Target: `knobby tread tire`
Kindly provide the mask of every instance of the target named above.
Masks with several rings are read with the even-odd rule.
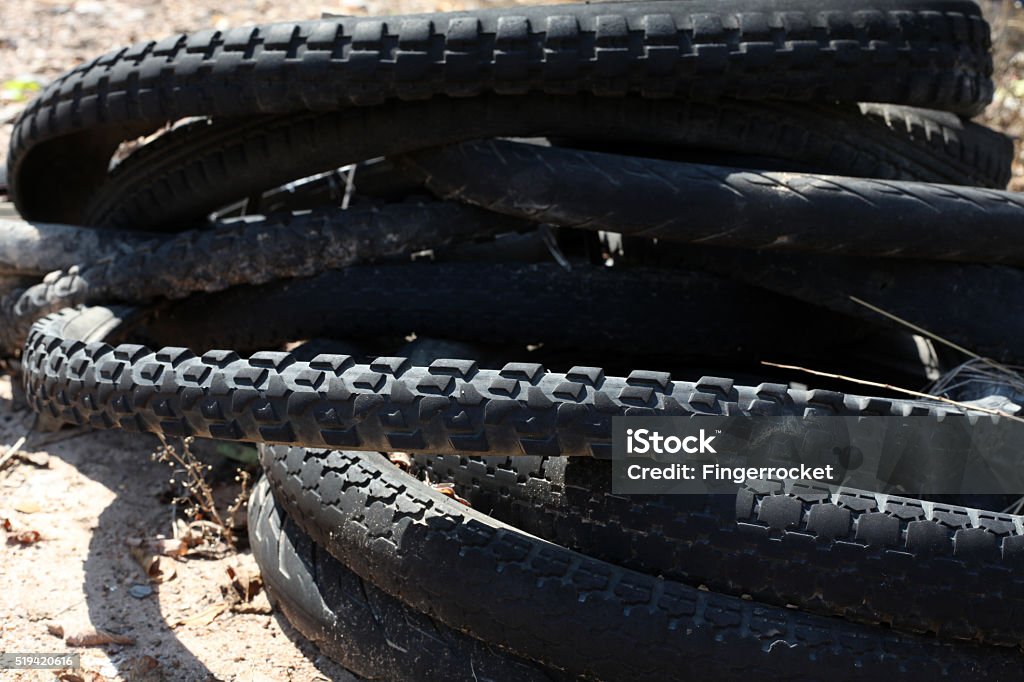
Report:
[[[22,214],[31,219],[66,219],[53,204],[59,188],[76,188],[72,204],[94,189],[118,143],[187,116],[233,116],[337,109],[350,104],[373,104],[390,99],[420,99],[442,94],[464,97],[487,92],[518,94],[535,91],[565,94],[584,92],[617,97],[635,91],[648,96],[890,102],[976,115],[992,97],[989,29],[975,3],[961,0],[875,0],[851,10],[846,0],[774,0],[761,11],[750,11],[745,1],[631,2],[531,7],[384,18],[350,17],[179,34],[117,50],[79,65],[46,87],[17,119],[7,168],[11,195]]]
[[[498,651],[487,644],[445,626],[406,605],[356,575],[314,543],[276,506],[265,478],[254,487],[248,507],[250,545],[269,595],[294,627],[330,657],[363,679],[409,682],[447,682],[473,679],[482,682],[566,682],[572,678]]]
[[[514,217],[563,226],[718,246],[760,249],[801,250],[869,256],[1024,264],[1024,249],[1018,246],[1024,223],[1024,198],[1019,193],[951,185],[737,169],[566,149],[509,141],[470,142],[411,154],[402,160],[438,197],[456,199]],[[968,228],[972,239],[963,238]]]
[[[557,457],[477,458],[420,455],[416,461],[431,482],[449,483],[473,508],[525,532],[604,561],[650,574],[732,594],[748,594],[759,601],[876,624],[882,623],[900,630],[1014,646],[1024,644],[1024,629],[1017,615],[1024,606],[1024,517],[850,489],[835,492],[805,484],[755,481],[732,495],[614,495],[610,463],[595,460]]]
[[[950,644],[754,602],[653,577],[593,559],[526,534],[452,500],[399,470],[380,454],[317,451],[294,447],[261,446],[261,459],[277,503],[319,544],[360,576],[436,619],[539,661],[558,665],[568,672],[613,680],[742,680],[756,673],[776,680],[969,679],[1018,679],[1020,655],[964,643]]]
[[[110,345],[78,338],[78,319],[115,319],[125,311],[87,308],[53,314],[33,325],[22,357],[27,400],[35,410],[75,424],[230,440],[381,451],[396,450],[440,454],[610,456],[612,416],[719,414],[786,415],[912,415],[985,420],[995,418],[940,403],[855,396],[830,391],[789,389],[784,385],[737,386],[731,379],[705,377],[695,382],[675,381],[665,372],[635,371],[624,377],[606,377],[600,368],[574,367],[566,373],[553,373],[534,363],[509,363],[499,370],[480,369],[470,360],[437,360],[428,367],[411,366],[405,358],[378,358],[369,365],[357,365],[349,356],[325,355],[303,363],[287,352],[259,352],[244,360],[232,351],[209,351],[199,357],[184,347],[154,351],[136,344]]]
[[[489,95],[466,100],[439,97],[425,102],[403,102],[326,114],[314,113],[188,124],[164,134],[124,159],[89,199],[80,218],[84,224],[118,228],[178,229],[222,206],[282,184],[352,162],[476,138],[507,136],[575,135],[693,148],[780,158],[829,174],[974,185],[1003,188],[1009,180],[1013,151],[1011,139],[950,114],[891,105],[833,105],[724,101],[716,102],[532,95],[514,97]]]

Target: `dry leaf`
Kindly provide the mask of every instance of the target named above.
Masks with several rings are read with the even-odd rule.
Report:
[[[59,672],[57,678],[60,682],[106,682],[107,678],[95,671],[85,671],[81,672],[67,671]]]
[[[149,553],[158,555],[171,556],[183,556],[188,552],[190,537],[178,538],[167,538],[161,535],[152,538],[129,538],[124,541],[129,547],[142,549]]]
[[[12,538],[9,538],[9,542],[13,541],[19,543],[24,546],[26,546],[34,544],[40,540],[41,536],[39,532],[34,530],[26,530],[18,533]]]
[[[98,629],[88,629],[69,634],[65,638],[65,643],[69,646],[100,646],[108,644],[114,644],[131,645],[136,642],[132,637],[109,632]]]
[[[231,606],[231,613],[251,615],[268,615],[273,613],[273,608],[265,597],[260,596],[250,603],[239,603]]]
[[[38,468],[49,468],[50,464],[50,459],[48,454],[44,452],[20,452],[15,456],[22,461],[30,464]]]
[[[164,675],[160,669],[160,662],[152,656],[146,655],[142,655],[130,661],[128,669],[125,678],[132,682],[156,682],[164,679]]]
[[[57,637],[62,638],[64,637],[64,629],[60,624],[56,623],[48,623],[46,626],[49,633],[50,634]]]
[[[0,527],[2,527],[4,531],[8,532],[12,532],[13,528],[10,519],[6,518],[2,518],[0,521]]]
[[[410,471],[412,464],[412,458],[408,453],[402,452],[393,452],[389,454],[390,462],[406,472]]]
[[[154,554],[148,551],[143,547],[131,547],[130,552],[132,556],[144,571],[150,581],[156,583],[162,583],[173,579],[176,575],[176,569],[166,561],[164,561],[162,556]]]
[[[451,484],[441,484],[432,484],[433,491],[434,490],[441,493],[468,507],[471,507],[470,503],[465,499],[459,496]]]
[[[226,571],[231,581],[229,586],[222,586],[222,593],[242,603],[249,603],[262,589],[263,585],[262,576],[258,573],[251,573],[243,569],[227,566]]]

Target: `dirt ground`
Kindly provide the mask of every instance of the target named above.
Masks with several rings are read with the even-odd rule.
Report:
[[[159,444],[154,438],[113,432],[82,433],[43,445],[28,445],[23,451],[34,463],[19,458],[0,470],[0,523],[7,518],[12,527],[0,549],[0,652],[81,653],[84,669],[78,673],[82,682],[182,680],[353,680],[350,674],[323,657],[269,608],[263,593],[232,611],[221,589],[229,582],[228,567],[246,575],[256,568],[247,550],[221,559],[161,560],[177,575],[162,584],[152,584],[126,544],[126,539],[172,534],[172,510],[167,498],[169,467],[149,457]],[[123,44],[176,32],[259,22],[315,18],[326,12],[341,14],[389,14],[515,3],[418,0],[109,0],[1,0],[0,5],[0,163],[4,157],[14,118],[37,88],[76,63]],[[1024,13],[1010,0],[985,1],[997,34],[997,99],[981,120],[1014,136],[1024,135]],[[31,413],[13,403],[10,377],[0,377],[0,456],[30,430]],[[66,636],[96,628],[134,639],[134,644],[70,647],[50,630],[59,625]],[[0,672],[0,680],[54,680],[54,671]],[[1018,156],[1012,188],[1024,191],[1024,168]],[[32,531],[39,532],[40,540],[24,546],[15,537]]]
[[[228,567],[244,574],[257,571],[248,551],[219,559],[193,558],[178,560],[162,557],[162,571],[177,575],[164,583],[152,583],[125,540],[171,534],[172,509],[167,500],[170,467],[149,457],[159,444],[154,437],[112,432],[45,434],[33,438],[65,439],[24,452],[38,462],[19,461],[0,472],[0,520],[9,519],[12,529],[0,551],[0,652],[81,653],[84,681],[234,680],[260,682],[267,680],[355,680],[343,669],[323,657],[270,608],[264,593],[238,607],[250,613],[234,613],[220,588],[229,584]],[[10,376],[0,378],[0,443],[11,445],[28,432],[33,419],[29,410],[12,405]],[[134,644],[70,648],[49,627],[60,626],[67,637],[93,628],[134,638]],[[0,671],[1,680],[54,680],[54,671]],[[17,542],[16,535],[36,530],[41,538],[28,546]]]

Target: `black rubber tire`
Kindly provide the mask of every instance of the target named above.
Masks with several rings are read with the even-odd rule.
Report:
[[[746,170],[583,151],[507,141],[467,142],[412,154],[403,160],[440,197],[456,199],[518,218],[559,225],[714,246],[844,253],[853,255],[1024,264],[1024,248],[1020,239],[1024,222],[1024,195],[1005,191],[923,183]]]
[[[599,367],[575,367],[566,373],[546,373],[542,365],[510,362],[500,370],[479,369],[471,360],[437,360],[428,367],[411,366],[405,358],[379,357],[369,365],[357,365],[350,357],[325,355],[306,364],[287,352],[259,352],[244,360],[232,351],[208,351],[199,358],[186,348],[165,348],[157,352],[136,344],[109,345],[80,337],[80,328],[107,324],[113,328],[129,312],[96,307],[63,311],[45,318],[32,327],[22,358],[27,402],[38,412],[75,424],[186,436],[360,450],[469,455],[549,455],[610,457],[612,416],[629,415],[755,414],[764,415],[921,415],[945,420],[970,419],[970,425],[995,418],[990,414],[970,412],[943,403],[855,396],[830,391],[789,389],[784,385],[737,386],[731,379],[705,377],[695,382],[674,381],[665,372],[635,371],[625,378],[607,377]],[[999,473],[1005,485],[1014,486],[1012,471]]]
[[[755,674],[777,680],[852,680],[1019,679],[1020,654],[963,643],[951,644],[758,603],[646,575],[593,559],[531,536],[464,506],[405,474],[378,453],[329,452],[263,445],[260,456],[278,504],[321,546],[366,580],[434,618],[530,658],[563,668],[566,672],[610,680],[748,680]]]
[[[160,309],[147,326],[135,332],[151,343],[202,347],[229,347],[243,354],[281,344],[284,329],[293,340],[323,336],[349,339],[414,335],[477,342],[601,350],[640,355],[671,353],[681,361],[713,358],[756,360],[767,356],[834,355],[842,348],[855,352],[858,344],[873,331],[871,326],[710,274],[648,269],[621,269],[577,265],[569,272],[557,264],[449,263],[406,263],[371,266],[353,266],[310,277],[196,296]]]
[[[574,679],[496,650],[489,645],[450,628],[400,602],[357,576],[318,546],[281,511],[274,501],[265,479],[255,485],[248,506],[248,528],[251,547],[269,597],[301,634],[315,643],[321,651],[363,679],[402,682],[448,682],[473,679],[483,682],[546,682]]]
[[[303,213],[248,217],[216,225],[214,229],[181,233],[171,238],[142,243],[125,254],[116,253],[89,264],[49,274],[43,282],[28,289],[10,293],[0,300],[0,355],[10,355],[20,348],[32,323],[43,315],[71,306],[94,303],[145,303],[158,299],[182,298],[198,291],[219,291],[238,284],[257,284],[283,278],[309,276],[330,267],[342,267],[355,262],[395,256],[526,227],[524,223],[454,203],[430,202],[398,203],[363,208],[323,209]]]
[[[1024,336],[1024,304],[1019,296],[1024,287],[1024,272],[1015,267],[961,263],[872,260],[823,254],[771,253],[732,249],[700,248],[659,243],[630,259],[631,263],[657,267],[684,267],[709,271],[873,323],[906,330],[906,326],[853,301],[850,297],[855,296],[889,313],[982,356],[1005,363],[1024,364],[1024,351],[1016,341]],[[942,300],[955,301],[955,305],[936,305]]]
[[[648,96],[890,102],[976,115],[992,97],[989,29],[975,3],[963,0],[870,0],[851,8],[847,0],[773,0],[757,11],[745,0],[696,0],[689,2],[626,2],[515,8],[389,18],[341,18],[176,35],[117,50],[80,65],[51,83],[20,115],[14,129],[8,163],[10,194],[27,219],[73,221],[85,198],[101,183],[112,153],[119,143],[188,116],[233,116],[337,109],[350,104],[373,104],[389,99],[422,99],[433,95],[520,94],[533,91],[566,94],[585,92],[614,96],[638,92]]]
[[[157,233],[118,231],[100,231],[69,225],[31,223],[15,218],[2,217],[4,206],[0,202],[0,230],[4,236],[0,243],[0,277],[17,276],[40,278],[53,271],[68,268],[82,262],[89,262],[113,255],[126,254],[148,242],[166,237]]]
[[[1014,146],[1009,138],[949,114],[895,106],[792,104],[781,102],[691,102],[637,98],[563,97],[537,95],[505,97],[491,95],[465,100],[445,98],[353,109],[331,114],[312,114],[194,123],[166,133],[123,160],[91,197],[79,218],[87,225],[121,228],[180,229],[218,208],[293,180],[371,157],[399,153],[476,138],[500,136],[585,135],[670,148],[696,149],[757,155],[800,164],[800,169],[841,175],[1002,187],[1009,181]]]
[[[754,482],[733,495],[613,495],[610,463],[582,458],[476,458],[417,455],[416,461],[431,482],[449,483],[474,509],[521,530],[595,558],[641,572],[737,595],[748,594],[758,601],[893,627],[899,630],[1013,646],[1024,644],[1024,627],[1017,615],[1024,607],[1024,517],[854,490],[835,492],[807,485]]]
[[[489,345],[491,361],[480,365],[499,369],[508,357],[524,357],[557,369],[582,364],[602,365],[611,374],[626,374],[639,364],[664,371],[733,376],[738,383],[770,380],[774,371],[760,364],[762,360],[826,367],[850,376],[903,386],[920,386],[929,380],[917,346],[905,330],[889,329],[793,301],[722,277],[683,271],[574,265],[570,273],[554,263],[519,264],[499,261],[484,263],[411,263],[349,267],[315,276],[198,295],[157,307],[144,323],[132,329],[132,339],[151,347],[170,345],[204,348],[231,348],[242,355],[265,349],[278,349],[283,340],[323,336],[364,340],[380,354],[395,354],[399,340],[411,334]],[[496,259],[503,253],[500,240],[462,244],[466,252],[489,250]],[[849,384],[820,381],[819,388],[849,389]],[[447,355],[463,359],[479,359],[472,355]]]
[[[552,144],[601,152],[745,168],[964,185],[1004,189],[1009,181],[1014,151],[1012,138],[947,112],[884,104],[835,105],[789,104],[770,102],[721,102],[714,106],[738,105],[751,116],[746,124],[737,116],[732,134],[740,137],[739,144],[728,143],[729,131],[723,126],[707,144],[695,139],[686,147],[619,139],[586,139],[585,129],[573,136],[550,136]]]

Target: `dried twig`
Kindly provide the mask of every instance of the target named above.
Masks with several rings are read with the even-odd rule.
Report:
[[[906,327],[926,337],[964,354],[974,359],[985,363],[995,368],[1009,372],[1007,367],[991,359],[981,355],[909,321],[852,295],[848,298],[858,304]]]
[[[26,435],[19,438],[0,458],[0,469],[2,469],[7,463],[10,460],[21,450],[27,440],[27,435]]]
[[[917,398],[933,400],[956,407],[963,410],[985,413],[1018,421],[1024,423],[1024,419],[1004,411],[967,404],[944,397],[904,388],[886,383],[860,379],[840,374],[816,370],[793,365],[762,361],[763,365],[784,369],[799,371],[822,377],[851,382],[856,384],[889,390]]]
[[[154,453],[154,459],[176,466],[176,474],[183,475],[184,479],[180,481],[187,492],[186,496],[174,500],[175,504],[182,503],[186,515],[192,523],[199,521],[199,517],[204,515],[210,518],[209,525],[203,523],[203,527],[214,529],[231,550],[236,547],[236,540],[231,524],[225,521],[217,508],[212,489],[205,475],[213,468],[198,460],[189,447],[194,439],[190,437],[183,439],[180,451],[166,440],[161,434],[157,434],[162,444],[161,449]],[[171,483],[180,482],[175,478],[171,478]]]

